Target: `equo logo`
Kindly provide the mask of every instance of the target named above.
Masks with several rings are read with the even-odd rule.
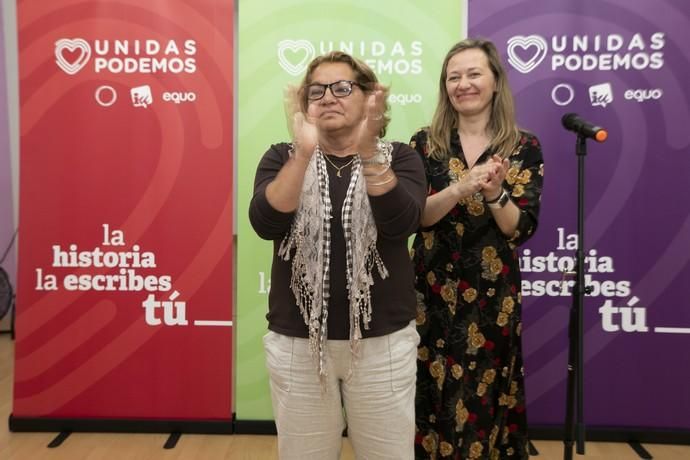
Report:
[[[528,36],[514,36],[509,39],[507,45],[508,62],[517,70],[522,73],[528,73],[538,66],[546,56],[548,46],[546,40],[542,37],[538,35],[532,35]]]
[[[170,102],[177,104],[184,102],[194,102],[197,98],[195,92],[163,92],[162,97],[163,101]]]
[[[391,104],[397,104],[403,106],[414,103],[418,104],[422,102],[422,95],[417,93],[416,94],[390,94],[387,101]]]
[[[625,100],[634,100],[638,102],[642,102],[653,99],[656,100],[660,99],[663,95],[663,91],[658,88],[653,89],[629,89],[625,91],[624,96]]]

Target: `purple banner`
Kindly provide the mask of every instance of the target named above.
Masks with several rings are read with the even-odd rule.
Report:
[[[626,0],[508,0],[469,2],[469,36],[491,38],[502,53],[516,99],[519,125],[536,133],[542,142],[545,160],[545,182],[539,231],[524,248],[521,256],[524,304],[524,344],[526,359],[528,414],[531,425],[562,424],[565,418],[569,311],[572,300],[572,277],[561,283],[563,270],[572,270],[577,238],[578,159],[575,153],[576,135],[563,129],[560,118],[571,111],[608,130],[609,138],[603,145],[588,140],[585,173],[585,265],[587,282],[594,291],[585,298],[584,375],[585,424],[589,427],[641,427],[690,430],[690,352],[690,297],[690,196],[687,185],[690,174],[690,88],[686,83],[690,68],[690,10],[684,0],[633,2]]]

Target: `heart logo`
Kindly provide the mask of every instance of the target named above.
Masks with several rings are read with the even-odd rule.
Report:
[[[306,40],[282,40],[278,45],[278,57],[279,63],[283,69],[291,75],[296,76],[302,73],[315,55],[315,50],[312,44]]]
[[[547,43],[545,39],[538,35],[531,35],[529,36],[515,36],[509,39],[507,48],[508,62],[518,71],[525,74],[533,70],[545,58],[547,49]],[[528,59],[523,59],[518,53],[518,48],[520,53]]]
[[[78,72],[85,66],[89,59],[91,54],[91,49],[88,43],[84,39],[77,38],[75,39],[61,39],[55,42],[55,51],[56,63],[64,72],[70,75],[74,75]]]

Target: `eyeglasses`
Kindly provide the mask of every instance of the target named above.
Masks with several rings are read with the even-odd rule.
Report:
[[[314,101],[322,99],[326,93],[326,89],[329,88],[333,96],[337,98],[341,98],[349,96],[352,92],[354,85],[362,87],[360,84],[354,81],[346,80],[341,80],[328,84],[321,84],[315,83],[311,84],[306,87],[307,99],[310,101]]]

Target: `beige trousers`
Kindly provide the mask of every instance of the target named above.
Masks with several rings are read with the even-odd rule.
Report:
[[[419,339],[413,320],[407,327],[388,335],[360,340],[358,357],[353,357],[348,340],[327,340],[327,364],[326,391],[321,387],[315,361],[309,349],[308,339],[296,338],[270,332],[263,337],[267,367],[269,371],[273,410],[277,428],[279,456],[281,460],[335,460],[340,458],[343,431],[346,426],[357,460],[413,459],[415,430],[414,407],[417,347]]]

